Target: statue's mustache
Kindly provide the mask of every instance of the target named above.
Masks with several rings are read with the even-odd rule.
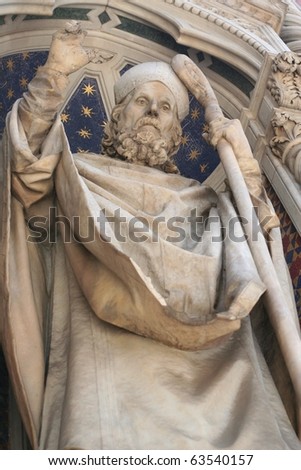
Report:
[[[143,117],[138,120],[133,128],[134,131],[138,130],[141,127],[148,125],[153,126],[153,127],[161,132],[161,127],[159,119],[152,117]]]

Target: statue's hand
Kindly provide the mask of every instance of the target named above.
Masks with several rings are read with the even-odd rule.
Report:
[[[220,117],[211,121],[209,125],[209,132],[206,138],[214,147],[217,147],[218,142],[223,138],[232,146],[234,153],[238,159],[242,157],[254,158],[253,157],[250,146],[241,124],[238,119],[232,119],[230,120],[224,117]]]
[[[85,50],[82,46],[82,44],[87,33],[81,29],[81,24],[78,22],[73,20],[66,23],[65,30],[59,31],[54,34],[51,45],[47,61],[45,66],[63,74],[68,75],[78,70],[91,61],[94,56],[94,52]]]

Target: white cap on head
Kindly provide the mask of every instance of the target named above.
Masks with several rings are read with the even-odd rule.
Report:
[[[178,112],[178,116],[181,122],[189,112],[189,99],[187,89],[177,76],[171,67],[171,66],[163,62],[147,62],[136,65],[124,73],[117,81],[114,88],[116,104],[118,104],[132,91],[137,87],[145,83],[152,81],[158,81],[162,83],[170,89],[174,96],[177,104]]]

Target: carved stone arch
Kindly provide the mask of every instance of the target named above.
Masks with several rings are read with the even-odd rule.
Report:
[[[279,41],[279,33],[288,4],[283,0],[270,2],[266,1],[248,0],[243,2],[239,0],[154,0],[147,2],[140,0],[128,0],[121,2],[117,0],[100,0],[88,2],[92,12],[101,9],[108,11],[112,11],[138,19],[146,24],[151,24],[171,35],[177,42],[225,60],[254,79],[256,79],[262,60],[262,54],[279,52],[285,45]],[[33,0],[29,2],[20,0],[11,2],[4,2],[0,7],[0,14],[19,14],[34,13],[48,15],[55,13],[58,8],[70,8],[70,0]],[[83,8],[86,3],[82,1],[72,0],[72,8]]]
[[[238,0],[209,0],[205,1],[195,0],[153,0],[149,2],[130,0],[122,3],[122,7],[118,0],[109,0],[107,4],[108,8],[139,19],[165,31],[180,44],[202,51],[225,61],[247,75],[251,79],[256,80],[262,63],[263,57],[266,53],[273,54],[286,49],[286,45],[279,39],[278,31],[281,27],[287,4],[282,1],[272,2],[278,5],[271,5],[271,2],[251,0],[242,2]]]
[[[285,17],[282,29],[280,35],[282,39],[287,45],[289,49],[296,53],[301,53],[301,7],[300,2],[294,0],[290,3],[288,11]]]

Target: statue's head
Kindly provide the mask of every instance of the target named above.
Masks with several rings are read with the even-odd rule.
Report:
[[[159,62],[149,62],[135,66],[125,73],[116,83],[115,90],[116,105],[111,113],[111,121],[106,124],[103,145],[105,152],[110,156],[122,158],[134,163],[160,168],[167,172],[177,172],[177,168],[172,161],[172,157],[177,151],[180,144],[182,132],[180,123],[189,112],[189,102],[187,90],[168,64]]]

